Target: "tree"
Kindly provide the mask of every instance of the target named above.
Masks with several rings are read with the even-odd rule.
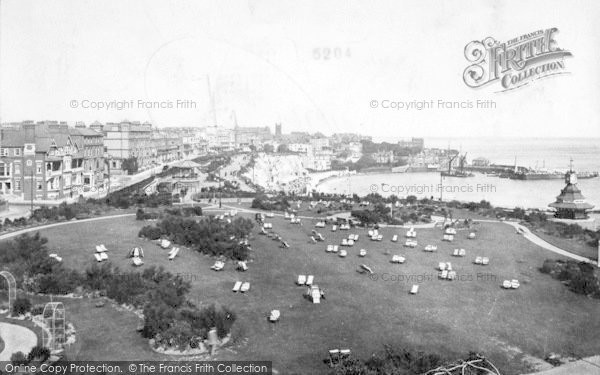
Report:
[[[124,159],[122,163],[121,167],[125,172],[126,170],[129,175],[135,174],[138,170],[139,167],[137,158],[135,157],[129,157],[131,158]]]
[[[289,149],[287,144],[280,144],[277,148],[277,152],[280,153],[285,153],[289,152]]]

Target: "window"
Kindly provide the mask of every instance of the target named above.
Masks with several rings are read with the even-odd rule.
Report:
[[[15,183],[15,190],[21,190],[21,182],[20,180],[16,180]]]
[[[0,148],[0,156],[8,156],[8,149],[6,148]]]
[[[37,189],[38,191],[43,190],[43,185],[41,181],[37,181]]]
[[[14,153],[15,156],[20,156],[21,154],[21,149],[19,148],[15,148]]]
[[[42,164],[40,162],[36,162],[36,173],[38,174],[42,174]]]
[[[20,174],[21,172],[21,167],[20,163],[15,163],[14,166],[14,174]]]

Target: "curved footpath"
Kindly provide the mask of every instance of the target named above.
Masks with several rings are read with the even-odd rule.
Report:
[[[4,342],[5,345],[3,350],[0,354],[0,362],[9,361],[12,354],[20,351],[26,355],[31,351],[31,349],[37,345],[37,337],[33,331],[25,327],[13,324],[5,323],[0,323],[0,336]]]

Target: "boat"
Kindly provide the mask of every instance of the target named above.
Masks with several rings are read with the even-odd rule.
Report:
[[[565,173],[558,171],[554,171],[550,172],[544,171],[528,170],[530,171],[519,172],[510,174],[509,177],[510,179],[521,180],[545,180],[560,179],[564,179]],[[578,174],[578,179],[588,179],[595,178],[599,176],[599,172],[583,172]]]

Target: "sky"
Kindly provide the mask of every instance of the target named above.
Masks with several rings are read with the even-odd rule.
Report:
[[[148,121],[158,126],[207,126],[271,126],[281,122],[284,132],[303,131],[326,133],[356,132],[380,138],[422,137],[600,137],[600,25],[600,4],[597,0],[565,1],[430,0],[408,1],[221,1],[122,1],[0,0],[0,120],[4,122],[25,120],[94,121]],[[463,82],[463,72],[470,64],[463,55],[467,43],[491,37],[503,42],[537,30],[555,27],[560,31],[554,36],[558,46],[574,55],[564,60],[566,73],[538,80],[521,88],[502,92],[498,83],[474,89]],[[434,102],[433,108],[392,109],[390,102]],[[475,108],[446,107],[445,102],[472,103]],[[494,102],[495,108],[476,108],[477,100]]]

